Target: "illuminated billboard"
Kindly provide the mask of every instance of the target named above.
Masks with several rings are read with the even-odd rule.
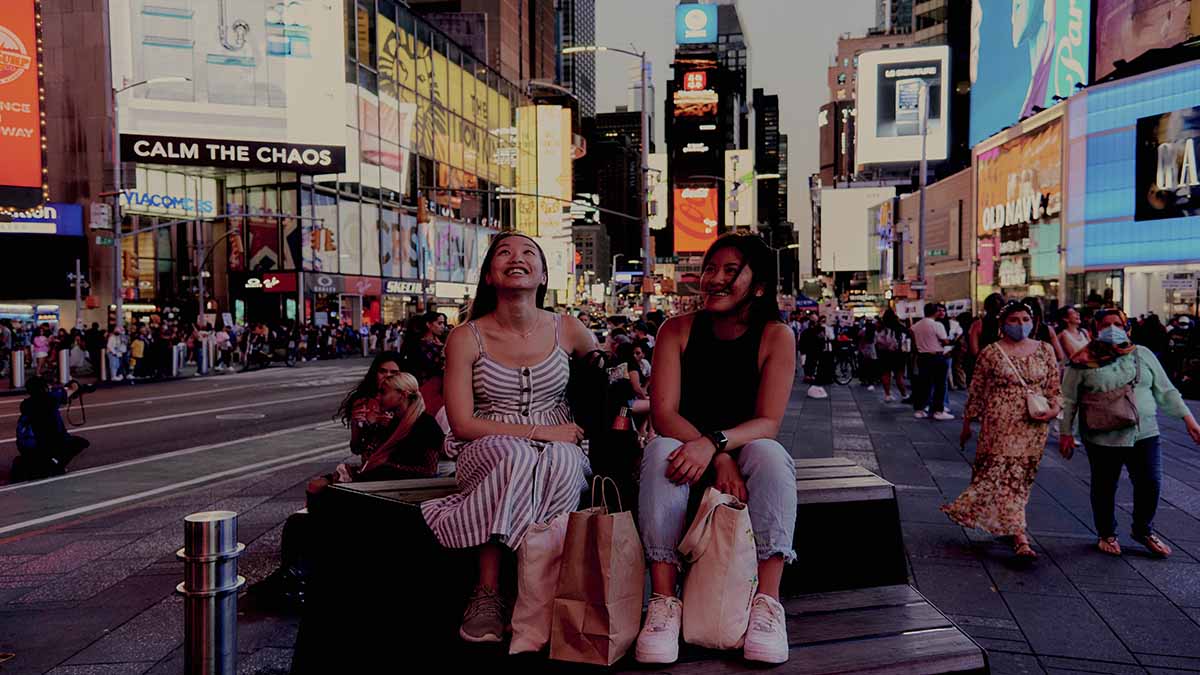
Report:
[[[921,155],[920,113],[922,95],[927,101],[926,124],[926,157],[932,161],[946,159],[948,150],[948,116],[949,94],[948,77],[949,47],[938,46],[868,52],[860,55],[858,68],[857,163],[862,164],[917,161]]]
[[[176,0],[168,4],[152,0],[111,0],[109,5],[112,81],[118,91],[138,82],[118,96],[122,159],[144,163],[277,170],[327,174],[346,170],[346,102],[344,29],[345,15],[342,0],[293,0],[285,4],[269,0],[245,0],[236,3],[205,0]]]
[[[0,4],[0,159],[0,206],[27,208],[38,206],[45,201],[43,165],[44,127],[41,118],[41,65],[38,58],[37,4],[32,0],[6,0]]]
[[[1048,108],[1055,104],[1055,97],[1068,97],[1077,91],[1075,85],[1088,83],[1091,15],[1091,1],[1081,0],[972,0],[970,69],[971,95],[970,145],[974,145],[1001,130],[1036,112],[1035,108]]]
[[[718,193],[716,187],[676,187],[673,192],[674,204],[673,208],[675,253],[700,253],[705,251],[718,235]]]
[[[1193,15],[1192,6],[1197,0],[1097,0],[1095,72],[1095,79],[1100,80],[1114,71],[1114,62],[1121,60],[1129,61],[1151,49],[1171,47],[1186,40],[1196,33],[1190,27]]]
[[[678,118],[690,118],[715,119],[718,113],[719,96],[714,89],[701,89],[697,90],[679,89],[673,93],[674,115]]]
[[[676,7],[676,44],[698,44],[713,43],[717,41],[718,18],[716,5],[681,4]]]
[[[1200,138],[1200,106],[1140,118],[1137,122],[1136,179],[1134,221],[1200,216],[1200,171],[1197,166],[1196,146]]]

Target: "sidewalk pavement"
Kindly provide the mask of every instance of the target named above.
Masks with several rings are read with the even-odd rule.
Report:
[[[912,582],[990,652],[993,673],[1200,671],[1200,454],[1177,421],[1164,422],[1165,490],[1156,526],[1177,551],[1168,561],[1153,560],[1125,536],[1126,556],[1112,559],[1095,550],[1087,490],[1088,468],[1083,456],[1066,463],[1056,452],[1045,455],[1028,512],[1030,533],[1041,559],[1030,568],[1013,564],[1009,547],[982,533],[965,531],[940,513],[937,506],[955,497],[969,481],[973,445],[964,453],[956,447],[960,423],[914,420],[909,407],[882,403],[882,394],[859,387],[831,387],[829,400],[807,399],[805,386],[795,388],[779,436],[797,457],[845,456],[896,483]],[[172,593],[183,572],[173,552],[182,545],[182,517],[191,512],[219,508],[239,511],[239,539],[248,545],[239,570],[253,586],[277,565],[282,526],[287,516],[303,505],[305,480],[329,468],[330,460],[320,459],[181,493],[48,531],[0,540],[0,650],[17,656],[0,667],[5,673],[51,673],[55,675],[174,673],[182,671],[183,601]],[[263,612],[244,594],[239,605],[239,673],[287,673],[298,619]],[[1122,533],[1127,532],[1132,495],[1125,484],[1118,496]],[[962,411],[962,393],[952,397],[952,410]],[[817,554],[822,543],[805,542]]]

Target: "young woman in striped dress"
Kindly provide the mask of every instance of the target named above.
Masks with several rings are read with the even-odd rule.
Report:
[[[573,421],[566,396],[570,357],[595,350],[595,337],[576,319],[542,310],[547,287],[547,267],[544,253],[530,237],[507,232],[495,237],[484,259],[468,322],[452,331],[446,343],[445,403],[452,435],[446,441],[446,454],[457,458],[458,494],[422,504],[423,517],[441,544],[449,548],[479,548],[479,580],[465,613],[459,636],[470,642],[501,642],[508,614],[497,588],[503,548],[518,549],[529,527],[575,509],[591,468],[579,445],[583,432]]]

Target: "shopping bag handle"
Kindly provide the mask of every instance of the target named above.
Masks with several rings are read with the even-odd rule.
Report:
[[[599,487],[599,495],[601,504],[607,511],[612,512],[609,506],[604,488],[607,484],[611,484],[618,503],[618,512],[624,511],[618,486],[612,478],[605,476],[597,475],[593,477],[591,495],[591,504],[594,509],[597,505],[597,487]]]
[[[688,562],[693,562],[703,556],[710,543],[712,534],[711,522],[717,509],[722,506],[740,504],[736,497],[720,492],[713,488],[709,488],[706,492],[700,508],[687,532],[678,546],[678,550]]]

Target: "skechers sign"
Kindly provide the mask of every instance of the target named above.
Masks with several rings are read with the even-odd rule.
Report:
[[[1200,106],[1138,119],[1136,130],[1136,156],[1135,165],[1136,187],[1134,191],[1136,221],[1200,215],[1200,168],[1197,164],[1196,146],[1200,141]]]
[[[305,173],[338,173],[345,170],[345,148],[340,146],[304,145],[286,143],[167,137],[121,134],[122,157],[144,163],[214,167],[283,170]]]
[[[167,195],[142,192],[134,190],[124,190],[122,194],[122,207],[127,210],[134,211],[147,211],[158,209],[181,211],[186,213],[211,214],[216,210],[213,201]]]
[[[676,7],[676,44],[698,44],[713,43],[717,41],[717,32],[718,24],[717,9],[715,5],[681,4]]]

